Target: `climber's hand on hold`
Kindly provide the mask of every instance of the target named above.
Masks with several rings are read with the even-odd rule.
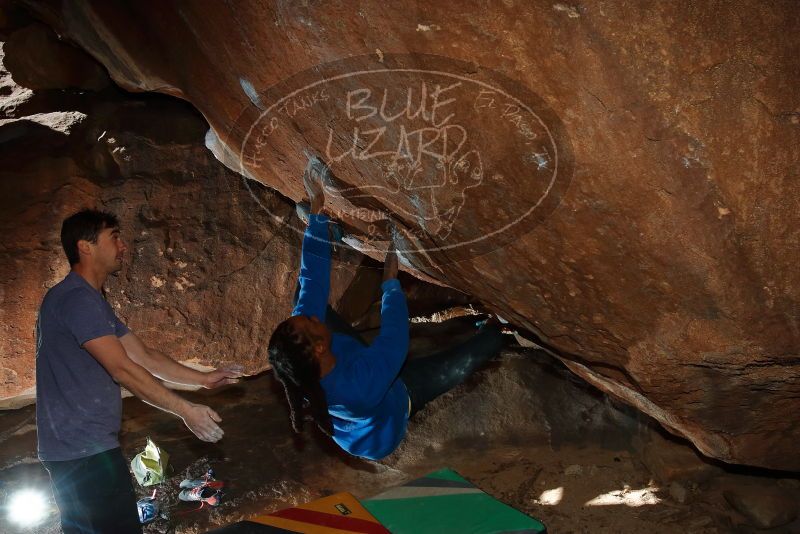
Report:
[[[394,243],[391,243],[385,259],[384,265],[383,282],[392,279],[397,278],[398,274],[398,261],[397,254]]]
[[[325,169],[324,165],[317,157],[311,157],[303,175],[303,183],[310,202],[310,212],[313,214],[318,214],[322,211],[325,201],[323,182],[323,173]]]

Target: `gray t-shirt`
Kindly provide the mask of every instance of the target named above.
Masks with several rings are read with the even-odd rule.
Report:
[[[83,346],[87,341],[107,335],[123,336],[130,331],[116,316],[111,307],[101,294],[76,272],[70,272],[65,278],[46,293],[40,309],[37,326],[36,382],[37,398],[36,412],[39,458],[44,461],[63,461],[87,457],[119,446],[118,438],[121,422],[121,389],[106,370]]]

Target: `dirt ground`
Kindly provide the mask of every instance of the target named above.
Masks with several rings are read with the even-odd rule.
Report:
[[[756,532],[723,498],[723,489],[745,477],[796,494],[800,481],[788,475],[728,471],[692,458],[694,454],[686,445],[659,437],[647,419],[620,405],[582,383],[543,353],[512,348],[464,385],[434,402],[411,420],[407,438],[393,455],[379,463],[350,458],[309,428],[303,438],[292,434],[282,391],[269,372],[219,391],[187,394],[193,401],[211,404],[221,415],[226,436],[219,444],[207,444],[194,439],[180,421],[133,398],[125,399],[121,444],[128,460],[143,448],[148,435],[170,454],[171,479],[157,487],[163,516],[146,527],[146,532],[194,533],[345,490],[363,498],[443,467],[452,468],[494,497],[546,523],[549,533],[699,533]],[[4,504],[14,491],[28,486],[49,491],[47,474],[36,459],[34,406],[0,413],[0,498]],[[228,486],[220,507],[197,509],[197,505],[176,500],[180,479],[199,476],[211,466]],[[59,532],[57,512],[53,506],[47,520],[35,528],[23,529],[8,522],[3,512],[0,522],[1,532]],[[661,473],[677,473],[677,481],[663,482],[650,469],[658,463]],[[768,532],[800,532],[797,521]],[[140,497],[153,491],[136,486]]]

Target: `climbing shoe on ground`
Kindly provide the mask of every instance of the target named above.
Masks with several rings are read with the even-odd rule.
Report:
[[[202,477],[195,479],[184,479],[180,484],[180,488],[185,489],[191,489],[203,485],[207,485],[216,489],[220,489],[224,486],[224,482],[215,480],[213,469],[209,469]]]
[[[184,489],[180,492],[178,497],[181,501],[192,502],[201,502],[213,506],[218,506],[220,503],[222,492],[219,488],[212,487],[209,482],[196,487]]]

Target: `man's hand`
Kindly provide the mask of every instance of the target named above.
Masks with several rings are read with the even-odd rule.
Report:
[[[188,402],[163,386],[147,369],[129,357],[123,342],[113,335],[107,335],[85,342],[84,347],[108,372],[116,381],[144,401],[165,411],[173,413],[182,418],[187,427],[201,440],[215,442],[222,438],[223,432],[216,423],[221,421],[220,416],[209,407]],[[131,336],[125,341],[139,359],[147,352],[130,332],[124,337]],[[185,368],[162,355],[158,357],[170,361],[172,365],[191,372],[191,376],[204,375],[196,371]]]
[[[303,176],[303,183],[310,202],[310,213],[317,214],[321,213],[325,200],[323,184],[323,178],[322,174],[325,169],[324,165],[317,157],[312,157],[309,161],[308,165],[305,170]]]
[[[236,383],[243,374],[244,368],[240,365],[232,365],[211,371],[206,373],[201,386],[208,389],[216,388],[224,385]]]
[[[397,255],[394,244],[391,244],[385,259],[384,265],[383,282],[391,279],[397,278],[398,272],[398,260]]]
[[[223,437],[224,433],[217,423],[222,421],[221,417],[212,409],[208,406],[191,403],[187,403],[187,407],[180,415],[186,425],[197,437],[203,441],[215,443]]]

